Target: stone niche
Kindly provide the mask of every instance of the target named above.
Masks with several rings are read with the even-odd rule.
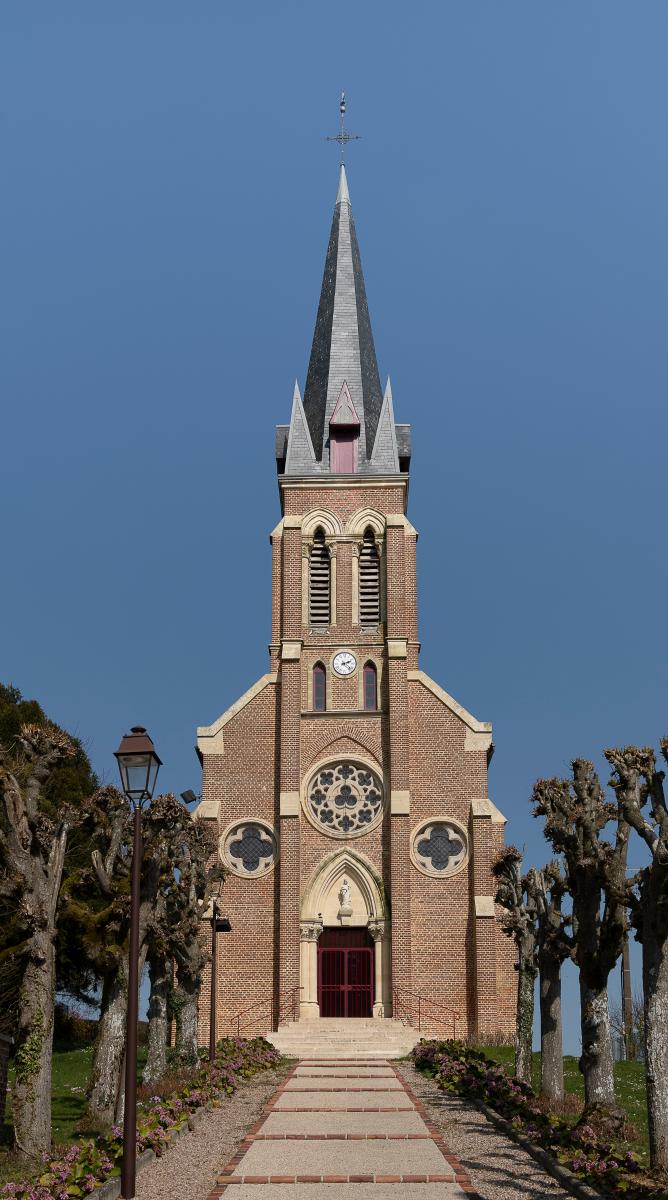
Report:
[[[340,878],[332,882],[324,899],[321,911],[323,926],[366,926],[370,918],[367,903],[357,882],[351,874],[342,874]]]
[[[391,951],[391,929],[383,885],[370,864],[359,854],[347,848],[330,856],[319,865],[304,892],[301,907],[300,940],[301,994],[300,1019],[310,1019],[319,1017],[317,986],[317,942],[324,927],[354,926],[367,928],[375,944],[374,966],[375,988],[374,1017],[389,1017],[392,1011],[390,973]]]

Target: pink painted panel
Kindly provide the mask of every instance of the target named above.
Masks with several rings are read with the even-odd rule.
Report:
[[[358,430],[330,428],[330,468],[333,473],[344,473],[349,474],[356,473],[359,435]]]

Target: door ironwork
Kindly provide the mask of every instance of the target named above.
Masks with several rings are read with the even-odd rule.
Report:
[[[374,944],[366,928],[344,928],[340,929],[325,929],[320,937],[318,947],[318,997],[321,1017],[372,1017],[374,997]]]

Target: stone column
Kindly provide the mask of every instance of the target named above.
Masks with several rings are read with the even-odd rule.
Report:
[[[351,624],[355,626],[359,625],[359,545],[355,542],[351,547]]]
[[[300,1019],[318,1019],[320,1015],[317,992],[317,943],[323,927],[322,923],[319,919],[301,922],[300,930],[301,986]]]
[[[387,973],[386,964],[387,957],[386,934],[386,922],[382,920],[369,921],[368,929],[375,943],[374,961],[375,987],[375,996],[373,1008],[373,1016],[377,1018],[389,1016],[386,991]]]

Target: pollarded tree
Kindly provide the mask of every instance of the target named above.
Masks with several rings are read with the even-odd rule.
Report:
[[[101,1011],[88,1091],[88,1119],[93,1123],[107,1125],[121,1118],[123,1110],[122,1076],[128,989],[128,950],[132,832],[128,803],[117,789],[105,786],[93,796],[89,829],[91,849],[88,865],[70,883],[67,916],[80,926],[83,946],[102,983]],[[149,1062],[145,1082],[154,1081],[164,1069],[162,1038],[166,1042],[166,993],[173,959],[197,957],[203,950],[183,947],[184,895],[204,895],[190,861],[192,854],[199,865],[197,846],[204,845],[205,830],[172,794],[156,796],[143,814],[140,910],[140,976],[148,957],[151,977]],[[210,858],[213,846],[206,834],[206,853]]]
[[[16,1147],[24,1157],[32,1159],[49,1150],[51,1143],[51,1072],[56,966],[57,910],[69,831],[77,818],[77,806],[66,796],[54,804],[47,803],[45,793],[52,776],[60,765],[77,754],[71,738],[53,724],[21,724],[13,741],[0,747],[0,892],[16,906],[15,931],[22,930],[17,1017],[13,1110]]]
[[[572,900],[573,958],[579,968],[582,1051],[580,1067],[584,1077],[585,1113],[588,1118],[598,1112],[613,1118],[618,1112],[615,1101],[612,1046],[608,1005],[608,978],[621,954],[626,927],[625,900],[629,825],[617,804],[606,802],[604,793],[592,764],[581,758],[573,762],[573,779],[538,780],[533,791],[534,814],[545,817],[545,834],[556,852],[563,856],[566,869],[565,882]],[[601,834],[610,821],[615,823],[614,843],[604,839]]]
[[[504,932],[514,940],[518,955],[516,967],[518,976],[515,1047],[515,1076],[532,1085],[532,1048],[535,982],[537,971],[536,944],[538,910],[533,889],[530,885],[529,877],[521,873],[522,853],[515,847],[511,845],[504,848],[491,868],[497,881],[496,902],[506,910],[501,922]]]
[[[132,837],[130,815],[126,799],[114,787],[105,787],[95,794],[91,862],[74,887],[70,913],[81,922],[88,951],[103,982],[100,1018],[88,1091],[88,1118],[95,1123],[109,1124],[122,1118],[124,1101],[122,1082],[128,990],[128,962]],[[157,946],[168,941],[166,898],[178,866],[184,828],[190,819],[188,812],[172,794],[157,796],[144,812],[142,826],[142,858],[139,915],[139,971],[141,976],[151,945]]]
[[[572,954],[572,940],[567,932],[571,919],[562,912],[562,901],[567,887],[558,861],[553,861],[540,871],[532,869],[529,873],[528,890],[534,899],[537,913],[537,930],[536,934],[539,981],[541,1041],[541,1095],[551,1100],[562,1099],[564,1092],[562,1014],[561,997],[561,965]]]
[[[629,889],[632,923],[642,944],[643,966],[645,1052],[648,1118],[651,1165],[668,1172],[668,805],[664,789],[664,771],[657,769],[655,755],[651,748],[606,749],[605,755],[613,769],[611,781],[625,818],[646,844],[651,856],[649,864],[636,874]],[[668,762],[668,737],[661,741],[662,756]]]
[[[88,1115],[95,1126],[112,1124],[117,1108],[125,1038],[125,1018],[127,1002],[127,953],[130,907],[130,875],[132,834],[130,813],[126,799],[114,786],[104,786],[93,795],[88,822],[89,859],[67,882],[64,918],[78,929],[85,956],[101,982],[100,1014],[88,1090]],[[142,948],[140,962],[142,966],[146,951]]]
[[[171,931],[171,944],[176,966],[176,1018],[177,1033],[176,1048],[179,1059],[186,1063],[195,1061],[197,1054],[197,1011],[204,967],[210,957],[205,945],[206,933],[203,924],[204,916],[225,875],[216,853],[216,840],[207,823],[190,817],[190,824],[183,842],[178,877],[168,899],[169,926]]]

